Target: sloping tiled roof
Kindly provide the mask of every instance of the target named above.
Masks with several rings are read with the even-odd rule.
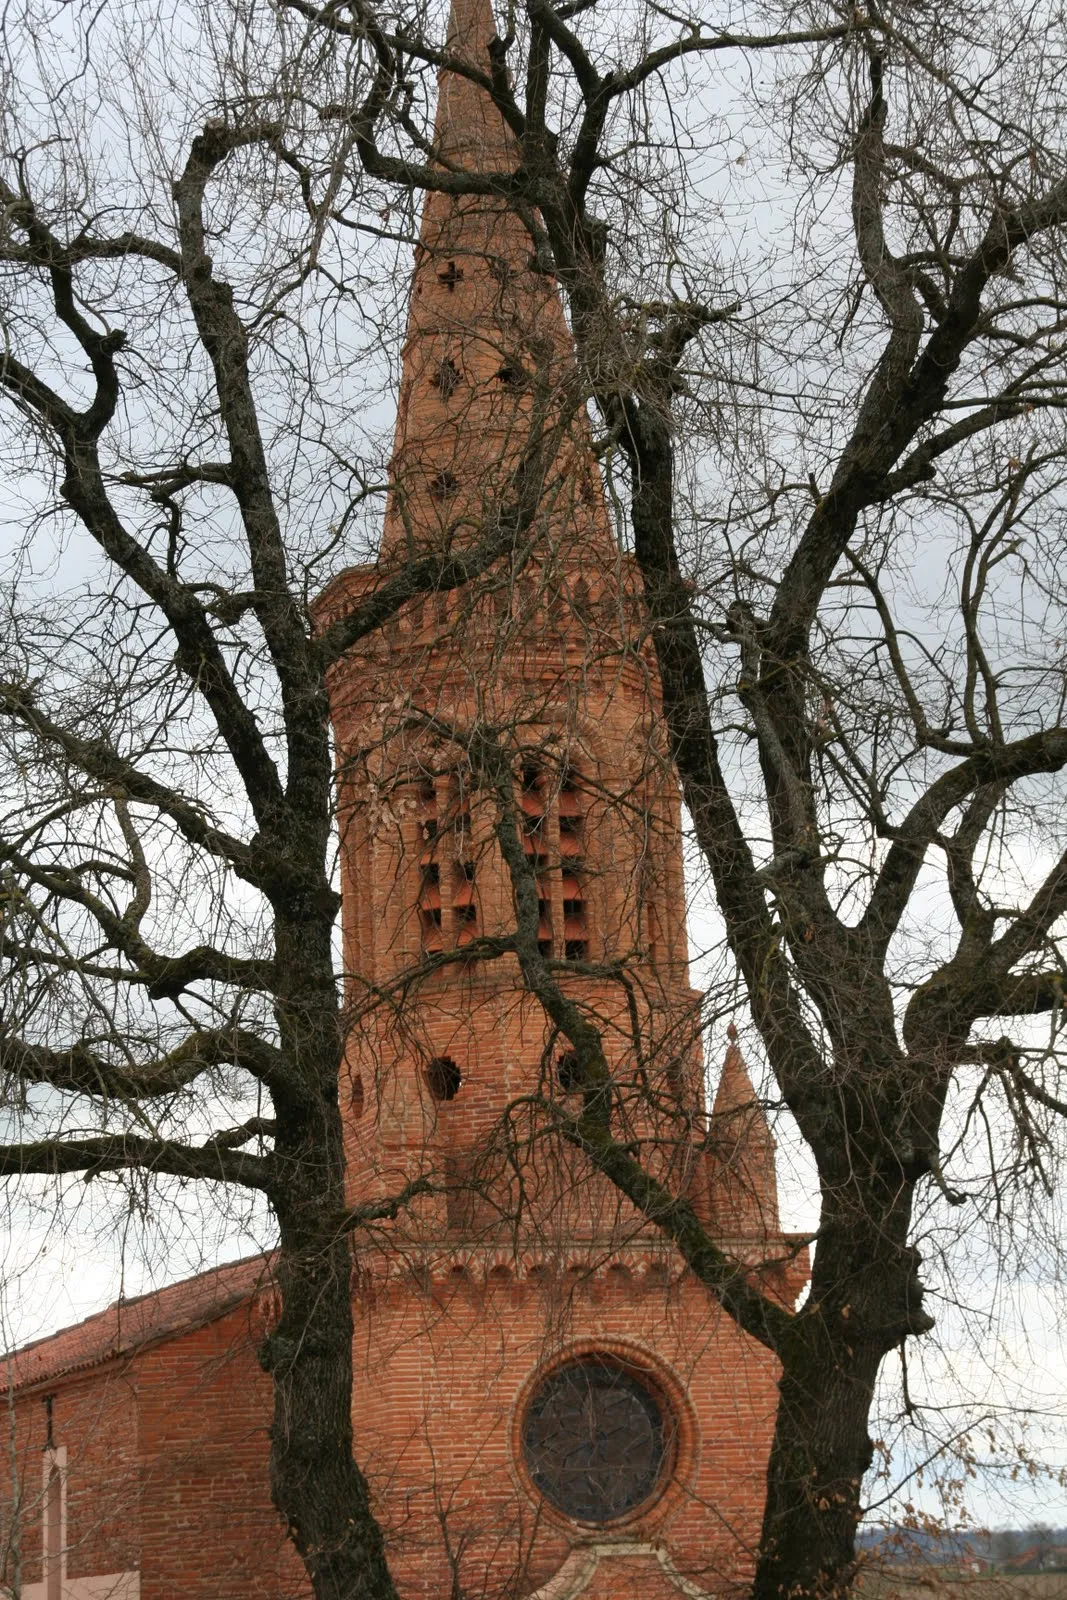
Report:
[[[271,1283],[271,1254],[258,1254],[208,1271],[165,1288],[135,1298],[121,1299],[86,1320],[26,1345],[0,1359],[0,1393],[29,1387],[129,1354],[147,1344],[216,1320]]]

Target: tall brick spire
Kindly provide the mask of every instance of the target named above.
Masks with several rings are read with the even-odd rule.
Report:
[[[704,1593],[670,1566],[733,1583],[758,1535],[777,1374],[772,1355],[736,1329],[658,1231],[557,1132],[578,1106],[581,1064],[524,980],[513,949],[516,899],[498,834],[521,844],[537,894],[537,946],[564,992],[597,1026],[614,1086],[612,1124],[671,1191],[687,1196],[783,1305],[794,1301],[803,1277],[786,1242],[774,1237],[774,1149],[733,1039],[706,1153],[699,996],[689,986],[679,789],[662,743],[659,683],[635,561],[614,541],[558,287],[533,261],[530,230],[499,196],[428,194],[416,257],[381,559],[338,575],[318,604],[323,622],[375,589],[411,552],[476,543],[507,505],[534,426],[567,420],[521,548],[502,554],[476,584],[414,599],[337,663],[329,682],[336,739],[346,995],[352,1020],[342,1085],[351,1201],[381,1201],[429,1178],[429,1191],[356,1246],[354,1409],[403,1600],[432,1600],[460,1584],[464,1592],[675,1599]],[[543,1444],[564,1424],[617,1384],[635,1422],[669,1443],[650,1493],[613,1514],[593,1547],[587,1507],[542,1483]],[[503,172],[518,159],[515,144],[487,92],[454,68],[441,74],[435,157],[443,171]],[[454,0],[448,36],[453,57],[489,69],[490,0]],[[510,769],[490,789],[469,759],[465,734],[475,726],[498,740]],[[577,1404],[572,1378],[593,1385]]]
[[[439,77],[439,90],[435,124],[435,146],[443,165],[458,165],[468,170],[507,170],[514,166],[517,155],[515,143],[496,107],[481,88],[457,72],[443,71]],[[447,49],[449,54],[486,73],[491,67],[488,44],[498,34],[490,0],[452,0],[447,33]]]
[[[555,280],[539,268],[529,230],[503,200],[485,196],[429,193],[424,204],[403,362],[391,477],[393,489],[381,545],[385,563],[427,543],[473,542],[507,490],[508,478],[527,447],[534,410],[575,403],[573,346]],[[504,172],[516,166],[519,152],[511,133],[486,90],[454,70],[441,71],[434,146],[440,167],[460,172]],[[577,554],[595,544],[601,567],[613,553],[613,540],[591,454],[587,420],[580,409],[555,471],[557,509],[545,531],[553,546],[574,545]],[[448,37],[450,53],[486,73],[490,70],[489,42],[496,32],[489,0],[453,0]],[[559,483],[574,480],[560,500]]]

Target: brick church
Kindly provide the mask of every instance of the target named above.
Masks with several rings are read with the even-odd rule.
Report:
[[[726,1316],[673,1250],[556,1134],[576,1090],[574,1055],[521,978],[506,938],[516,922],[512,879],[494,824],[504,806],[537,896],[537,942],[564,996],[596,1021],[631,1132],[658,1171],[782,1304],[793,1305],[806,1279],[806,1252],[779,1228],[773,1142],[731,1030],[711,1115],[706,1114],[698,995],[689,986],[678,791],[658,735],[656,670],[643,628],[637,575],[613,535],[561,300],[520,221],[491,200],[428,197],[415,262],[384,531],[377,563],[341,572],[317,603],[320,626],[421,550],[474,544],[509,505],[519,505],[513,551],[469,589],[416,601],[339,665],[330,689],[336,738],[349,1044],[342,1081],[352,1202],[392,1195],[410,1178],[431,1173],[434,1190],[355,1245],[354,1433],[402,1600],[672,1600],[733,1592],[752,1570],[777,1393],[775,1360]],[[310,1592],[268,1496],[269,1386],[254,1353],[274,1307],[270,1257],[255,1257],[115,1306],[7,1358],[12,1445],[4,1454],[2,1581],[26,1600],[293,1600]],[[462,73],[440,76],[435,154],[449,166],[506,169],[516,155],[492,102]],[[453,0],[452,52],[480,65],[494,28],[487,0]],[[506,796],[471,771],[470,730],[492,728],[512,776]],[[540,471],[536,504],[522,507],[521,486]]]

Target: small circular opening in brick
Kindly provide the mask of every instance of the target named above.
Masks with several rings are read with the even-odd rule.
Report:
[[[451,472],[443,471],[434,476],[430,482],[430,494],[437,499],[445,499],[455,494],[459,486],[458,479]]]
[[[431,1094],[437,1101],[449,1101],[455,1098],[461,1085],[462,1077],[459,1067],[451,1057],[440,1056],[430,1059],[424,1070],[424,1079]]]

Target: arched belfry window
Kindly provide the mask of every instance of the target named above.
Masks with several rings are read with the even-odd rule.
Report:
[[[559,797],[559,827],[562,874],[562,904],[565,960],[585,961],[588,952],[588,935],[585,884],[585,854],[586,834],[584,808],[581,791],[572,774],[568,772],[562,780]]]
[[[542,955],[551,957],[553,953],[552,877],[548,843],[549,814],[546,776],[539,766],[529,764],[523,767],[520,796],[524,850],[535,875],[538,892],[538,947]]]
[[[476,864],[472,842],[469,786],[456,774],[421,784],[418,803],[420,841],[418,907],[422,951],[427,954],[466,946],[479,936],[479,917],[476,884]]]
[[[543,955],[573,961],[583,961],[588,957],[589,935],[586,894],[586,827],[584,798],[576,774],[566,768],[558,784],[537,764],[526,764],[522,772],[519,798],[525,852],[536,877],[539,910],[538,947]]]
[[[461,381],[461,374],[454,360],[447,355],[438,363],[430,382],[438,389],[441,399],[447,402],[459,386]]]
[[[433,782],[426,782],[420,789],[419,812],[421,846],[419,862],[420,880],[418,903],[422,948],[425,953],[435,953],[443,949],[443,916],[441,896],[440,865],[438,854],[438,813],[436,792]]]

